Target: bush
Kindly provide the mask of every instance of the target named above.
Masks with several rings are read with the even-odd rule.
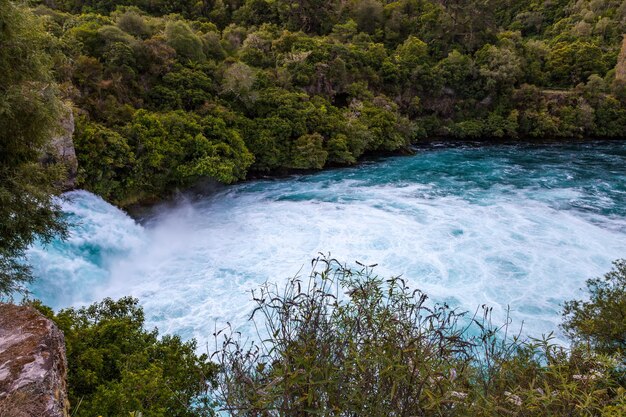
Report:
[[[294,143],[292,160],[291,164],[293,168],[300,169],[320,169],[324,167],[328,155],[327,151],[323,149],[323,137],[317,133],[300,136]]]
[[[196,62],[203,62],[206,58],[203,51],[203,45],[201,40],[184,21],[171,21],[167,23],[165,30],[165,35],[168,45],[175,49],[179,56],[185,59]]]
[[[410,289],[401,277],[383,279],[373,274],[374,265],[349,268],[332,259],[321,257],[313,260],[309,279],[292,278],[283,289],[268,283],[252,294],[256,305],[250,318],[257,334],[250,343],[228,327],[215,333],[216,349],[211,363],[206,355],[197,355],[195,341],[183,342],[177,336],[158,337],[158,332],[144,329],[144,314],[136,299],[105,300],[84,308],[63,310],[56,314],[37,302],[33,305],[56,322],[65,335],[68,360],[68,383],[73,416],[125,416],[131,415],[191,417],[222,415],[239,416],[441,416],[623,416],[626,409],[626,381],[620,355],[623,349],[626,261],[615,262],[615,269],[601,278],[590,280],[591,301],[566,303],[566,328],[577,341],[592,340],[591,347],[576,342],[570,350],[553,342],[553,335],[524,339],[512,333],[510,319],[501,326],[492,325],[489,307],[483,306],[472,316],[441,304],[431,303],[423,292]]]
[[[443,304],[431,304],[422,292],[410,289],[402,278],[383,279],[373,274],[372,267],[348,268],[334,260],[323,257],[313,260],[312,272],[308,279],[292,278],[283,290],[268,283],[252,296],[257,305],[251,317],[261,342],[244,343],[227,328],[214,334],[221,348],[214,354],[223,371],[218,376],[222,407],[234,416],[471,416],[513,415],[518,416],[559,416],[614,415],[626,405],[626,390],[618,384],[618,369],[612,360],[584,349],[568,350],[552,342],[552,335],[539,339],[522,340],[509,334],[509,322],[500,328],[491,324],[489,308],[483,307],[483,314],[470,317]]]
[[[68,365],[68,389],[72,416],[80,417],[107,416],[127,416],[134,411],[142,412],[151,417],[197,417],[214,415],[207,393],[215,378],[216,368],[205,355],[196,354],[196,340],[184,342],[177,336],[164,336],[159,339],[157,330],[148,331],[144,327],[144,314],[136,299],[126,297],[116,301],[108,298],[99,303],[78,309],[65,309],[55,314],[48,308],[38,303],[33,305],[57,323],[65,336]]]
[[[563,328],[576,343],[587,343],[600,352],[611,354],[618,354],[623,356],[626,352],[626,260],[619,260],[614,263],[614,269],[601,277],[588,280],[586,284],[590,295],[590,301],[575,300],[564,303],[564,319]]]

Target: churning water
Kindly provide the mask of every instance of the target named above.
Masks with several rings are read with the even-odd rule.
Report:
[[[523,321],[526,334],[539,335],[555,329],[560,321],[560,305],[564,300],[583,297],[584,280],[608,272],[612,261],[626,256],[626,142],[555,145],[551,146],[496,146],[422,149],[410,157],[391,158],[355,167],[284,179],[256,181],[228,187],[208,197],[180,202],[174,207],[156,209],[142,225],[99,198],[85,191],[68,192],[62,206],[74,224],[70,238],[43,248],[36,245],[28,253],[38,279],[32,288],[35,295],[55,308],[91,303],[104,297],[137,296],[145,307],[148,324],[158,326],[160,330],[206,341],[217,323],[243,324],[251,308],[249,291],[266,281],[281,282],[307,268],[311,258],[321,251],[345,262],[379,263],[378,275],[403,275],[412,286],[424,290],[434,299],[471,311],[485,303],[494,307],[495,320],[503,320],[508,306],[517,325]]]

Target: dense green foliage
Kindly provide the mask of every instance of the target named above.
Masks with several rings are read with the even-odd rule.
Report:
[[[626,22],[626,6],[618,0],[561,0],[549,2],[530,0],[473,0],[469,1],[405,0],[299,1],[273,0],[204,0],[196,2],[160,0],[56,1],[39,0],[37,10],[56,40],[49,50],[55,61],[56,75],[79,115],[77,149],[81,167],[80,185],[122,205],[192,184],[200,176],[227,183],[242,179],[250,172],[321,168],[326,166],[352,164],[366,153],[397,152],[426,137],[514,139],[621,137],[626,128],[626,87],[623,70],[615,71]]]
[[[426,137],[516,139],[622,137],[626,128],[625,54],[619,55],[626,26],[626,4],[613,0],[507,0],[350,0],[203,0],[195,2],[162,0],[86,0],[32,1],[35,14],[9,0],[0,2],[0,294],[11,293],[28,279],[28,268],[21,262],[25,248],[38,238],[45,242],[66,229],[53,198],[64,169],[41,158],[60,118],[60,93],[74,104],[77,122],[75,139],[80,167],[79,185],[122,205],[168,193],[206,176],[226,184],[243,179],[251,171],[303,170],[351,164],[367,153],[400,151]],[[546,340],[507,338],[508,325],[500,329],[491,325],[488,312],[472,319],[444,305],[430,305],[425,294],[411,291],[399,277],[384,281],[368,269],[352,270],[322,258],[307,283],[294,278],[283,291],[268,285],[258,295],[255,317],[265,339],[260,345],[245,345],[228,332],[215,353],[222,370],[196,351],[196,343],[144,329],[144,314],[135,299],[107,300],[85,308],[54,312],[38,305],[66,334],[72,416],[124,416],[136,411],[153,417],[214,415],[206,393],[217,378],[222,404],[231,415],[286,416],[320,415],[353,416],[625,415],[624,361],[626,264],[622,261],[605,277],[588,281],[591,300],[566,302],[564,327],[575,343],[569,351]]]
[[[520,338],[509,321],[498,327],[491,322],[490,309],[484,306],[472,316],[442,304],[430,303],[426,294],[409,288],[401,277],[383,279],[375,275],[371,265],[350,269],[331,258],[315,258],[309,278],[292,278],[283,289],[269,283],[252,293],[256,306],[250,319],[259,333],[253,342],[227,327],[214,334],[216,344],[212,359],[198,354],[195,339],[185,343],[175,336],[158,337],[157,331],[144,330],[144,314],[136,299],[128,297],[115,301],[108,299],[81,309],[66,309],[56,313],[36,301],[33,305],[56,322],[65,335],[69,368],[68,379],[72,415],[113,417],[144,416],[200,417],[220,414],[236,416],[487,416],[623,416],[626,411],[626,383],[624,339],[625,260],[615,262],[615,269],[601,278],[587,281],[591,300],[566,302],[564,326],[574,343],[570,349],[554,343],[551,334],[540,339]]]
[[[184,342],[177,336],[164,336],[159,338],[156,329],[151,331],[144,329],[144,314],[136,299],[128,297],[116,301],[108,299],[84,308],[62,310],[56,314],[40,304],[35,304],[42,312],[54,320],[65,336],[68,365],[68,382],[72,416],[81,417],[107,416],[112,417],[126,417],[132,412],[144,412],[145,417],[189,417],[214,415],[206,394],[215,380],[216,366],[209,361],[206,355],[197,355],[195,340]]]
[[[22,289],[22,284],[30,278],[29,271],[23,260],[24,251],[36,238],[46,241],[65,230],[60,212],[51,195],[56,191],[55,185],[62,178],[63,169],[51,163],[40,164],[46,145],[57,127],[61,103],[51,72],[51,60],[45,48],[52,39],[44,30],[39,20],[26,8],[17,6],[8,0],[0,0],[0,297]]]
[[[573,300],[565,304],[564,313],[565,320],[563,326],[576,343],[589,343],[596,350],[604,353],[621,355],[626,361],[626,260],[619,260],[614,263],[614,269],[600,278],[591,279],[587,281],[587,288],[590,293],[590,301]]]
[[[447,306],[429,303],[425,294],[409,289],[401,278],[382,279],[374,275],[369,267],[350,269],[331,259],[316,259],[310,279],[295,278],[284,288],[267,285],[254,295],[257,306],[251,318],[259,332],[260,344],[244,342],[226,329],[215,336],[220,345],[216,356],[223,369],[219,377],[223,407],[233,416],[445,416],[622,416],[626,410],[626,388],[620,355],[606,356],[578,344],[569,350],[551,342],[551,338],[523,340],[511,334],[510,323],[498,328],[490,323],[489,309],[484,307],[484,315],[469,317]],[[623,339],[623,333],[616,339],[612,333],[603,341]],[[615,311],[599,306],[604,315]],[[619,322],[622,333],[625,319],[621,316]],[[569,326],[577,334],[577,322]],[[605,317],[592,318],[598,323]],[[621,298],[612,302],[624,304]],[[622,271],[609,274],[613,278]]]

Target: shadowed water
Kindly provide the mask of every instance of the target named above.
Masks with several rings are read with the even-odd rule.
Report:
[[[31,290],[46,303],[56,308],[87,303],[109,296],[134,295],[142,300],[149,323],[163,330],[206,341],[216,322],[242,324],[251,309],[249,291],[265,281],[281,282],[309,265],[309,260],[322,250],[345,262],[379,263],[379,275],[403,275],[413,287],[421,288],[434,299],[471,311],[484,302],[494,307],[495,320],[503,320],[509,304],[516,324],[524,321],[525,332],[536,335],[555,329],[560,321],[560,304],[565,300],[583,296],[584,279],[607,273],[614,259],[626,256],[626,142],[539,146],[499,146],[420,149],[415,156],[391,158],[355,167],[284,179],[251,182],[229,187],[208,197],[182,201],[172,207],[155,208],[143,225],[85,190],[68,193],[62,207],[75,224],[69,239],[44,248],[34,247],[28,253],[38,279]]]

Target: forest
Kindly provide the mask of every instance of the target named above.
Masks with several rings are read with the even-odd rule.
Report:
[[[127,0],[116,1],[53,0],[33,3],[34,13],[41,18],[51,37],[46,49],[63,98],[70,101],[76,116],[75,144],[80,166],[78,185],[120,206],[156,199],[205,177],[228,184],[251,176],[354,164],[363,156],[405,152],[413,145],[430,139],[525,141],[622,137],[626,124],[626,56],[619,56],[626,27],[626,4],[613,0],[558,0],[547,2],[532,0],[402,0],[398,1],[236,0],[167,1]]]

